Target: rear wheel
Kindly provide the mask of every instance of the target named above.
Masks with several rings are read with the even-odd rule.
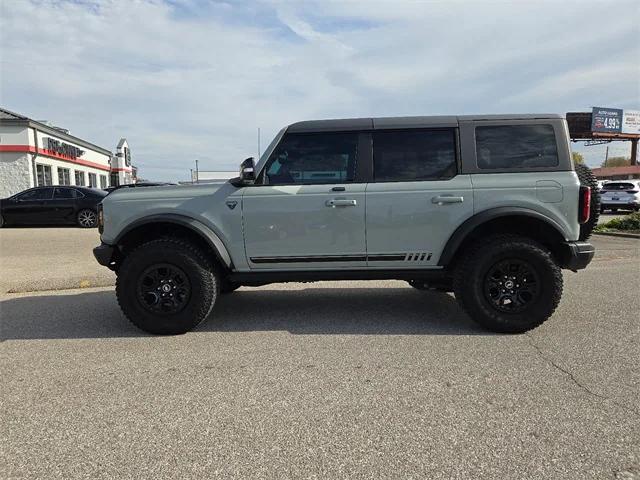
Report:
[[[83,209],[78,212],[77,217],[77,223],[79,227],[86,228],[93,228],[97,226],[97,218],[98,220],[97,214],[94,210],[88,209]]]
[[[193,329],[206,318],[212,309],[218,293],[218,278],[212,262],[197,248],[190,243],[179,239],[158,239],[146,243],[136,248],[124,259],[119,270],[116,285],[116,295],[123,312],[132,323],[144,331],[155,334],[181,334]]]
[[[553,314],[561,298],[563,286],[562,272],[548,250],[528,238],[511,235],[501,235],[491,237],[477,244],[467,252],[463,260],[456,269],[454,283],[455,294],[462,307],[475,321],[488,330],[503,333],[522,333],[539,326]]]

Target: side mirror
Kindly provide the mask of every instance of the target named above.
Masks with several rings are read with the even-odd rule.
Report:
[[[240,181],[244,184],[253,184],[255,181],[255,165],[253,157],[249,157],[243,161],[240,165],[240,170],[239,175]]]

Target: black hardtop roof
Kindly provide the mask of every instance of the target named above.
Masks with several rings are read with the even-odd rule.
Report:
[[[312,120],[297,122],[288,126],[286,131],[295,133],[352,130],[390,129],[409,128],[423,128],[456,127],[460,122],[469,121],[524,120],[547,119],[564,119],[564,115],[554,114],[493,114],[489,115],[434,116],[415,116],[393,117],[363,118]]]

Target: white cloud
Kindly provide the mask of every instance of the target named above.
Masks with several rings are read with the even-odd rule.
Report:
[[[260,2],[250,3],[131,1],[70,2],[13,0],[1,3],[0,46],[0,103],[19,112],[65,126],[81,137],[112,148],[120,136],[128,137],[142,177],[169,180],[186,179],[196,157],[203,169],[235,169],[241,159],[256,152],[256,127],[262,127],[264,146],[282,125],[302,119],[348,116],[457,113],[566,111],[598,105],[640,108],[639,6],[636,2],[326,2]]]

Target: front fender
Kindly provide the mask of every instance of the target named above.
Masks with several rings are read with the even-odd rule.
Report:
[[[216,253],[219,260],[228,268],[232,269],[232,261],[228,250],[218,235],[204,224],[195,219],[183,215],[168,213],[163,214],[156,214],[143,217],[126,225],[114,239],[113,244],[116,245],[131,231],[143,225],[157,223],[172,223],[186,227],[198,234],[205,240]]]

